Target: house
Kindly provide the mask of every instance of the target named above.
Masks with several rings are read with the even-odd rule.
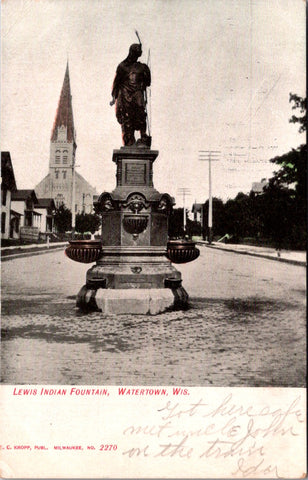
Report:
[[[27,241],[37,241],[39,237],[41,218],[42,214],[34,209],[38,201],[34,190],[17,190],[12,193],[11,201],[12,209],[21,216],[20,235],[20,239]]]
[[[47,235],[45,234],[54,232],[54,219],[56,206],[54,200],[51,198],[39,198],[37,202],[34,206],[36,212],[41,213],[40,228],[40,234]]]
[[[193,219],[194,221],[198,221],[198,222],[202,223],[202,216],[203,204],[201,203],[194,203],[192,207]]]
[[[11,203],[12,193],[17,190],[13,167],[11,159],[10,152],[5,151],[1,153],[1,169],[2,173],[1,194],[1,203],[2,207],[1,212],[1,239],[15,238],[19,238],[19,230],[20,220],[21,214],[13,210]]]
[[[253,182],[252,184],[251,191],[257,195],[260,195],[264,193],[264,189],[269,183],[266,178],[262,178],[260,182]]]

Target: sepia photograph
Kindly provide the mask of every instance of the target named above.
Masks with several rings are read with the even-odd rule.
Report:
[[[73,402],[97,402],[111,396],[109,409],[120,418],[124,412],[118,403],[122,397],[138,396],[141,411],[150,407],[153,396],[183,397],[197,394],[195,407],[157,406],[165,422],[189,412],[193,426],[202,404],[198,394],[213,396],[212,415],[216,401],[230,410],[233,392],[250,402],[257,398],[255,408],[261,418],[266,407],[272,418],[276,409],[262,405],[267,392],[279,392],[289,415],[304,401],[306,382],[306,186],[307,182],[305,4],[302,0],[91,0],[4,0],[2,4],[1,151],[1,384],[2,400],[9,410],[8,401],[32,403],[30,417],[43,406],[54,413],[52,406],[68,397]],[[239,460],[235,469],[209,471],[241,478],[289,477],[291,471],[265,465],[248,467]],[[152,474],[145,470],[126,470],[122,460],[135,455],[137,450],[127,448],[115,474],[152,477],[160,471],[158,463]],[[161,475],[191,478],[189,464],[182,470],[164,470]],[[126,439],[137,432],[133,424],[121,431]],[[114,478],[113,470],[103,473],[89,470],[91,475]],[[64,425],[68,406],[54,422]],[[251,419],[249,407],[235,407],[239,411]],[[2,465],[6,474],[16,478],[15,470]],[[148,448],[139,446],[138,455],[147,457]],[[202,469],[192,473],[197,477],[209,478]],[[200,450],[198,459],[213,455]],[[27,410],[21,403],[18,415]],[[178,444],[175,452],[187,445]],[[74,425],[79,414],[72,417]]]
[[[2,383],[85,384],[177,384],[201,386],[304,386],[306,245],[305,40],[303,2],[233,1],[117,2],[112,9],[109,2],[28,1],[8,0],[2,4],[2,338]]]

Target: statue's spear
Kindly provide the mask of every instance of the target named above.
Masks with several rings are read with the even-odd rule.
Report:
[[[146,113],[148,121],[148,133],[150,137],[151,135],[151,114],[151,89],[152,88],[148,87],[149,93],[149,113],[147,107],[147,102],[146,104]],[[151,70],[150,59],[150,50],[149,48],[148,53],[147,64],[150,70]],[[147,97],[146,100],[147,101]]]

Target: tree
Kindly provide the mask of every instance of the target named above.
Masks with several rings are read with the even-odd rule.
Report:
[[[290,180],[295,182],[296,198],[298,202],[302,202],[304,209],[303,213],[306,221],[306,211],[307,185],[307,145],[306,143],[291,152],[293,153],[292,158],[288,158],[288,167],[291,168],[292,173],[290,176]],[[297,116],[293,115],[289,121],[292,123],[300,123],[299,132],[301,133],[306,131],[307,127],[306,120],[307,102],[307,98],[303,98],[295,94],[290,93],[290,102],[295,103],[292,107],[293,110],[299,109],[302,116]]]
[[[297,149],[293,149],[289,152],[280,156],[278,156],[270,160],[273,163],[280,166],[280,169],[276,172],[274,172],[274,180],[277,185],[289,185],[295,184],[294,186],[302,182],[305,172],[306,163],[305,154],[307,150],[305,145],[303,145]]]
[[[261,195],[256,195],[251,191],[249,195],[239,192],[235,198],[227,201],[224,205],[219,204],[218,199],[213,200],[213,226],[214,234],[222,234],[227,233],[232,235],[232,242],[240,241],[245,237],[253,237],[258,243],[265,240],[279,248],[306,248],[306,213],[307,145],[303,144],[282,155],[269,160],[279,167],[270,180],[269,184]],[[293,103],[292,110],[299,110],[299,114],[291,116],[290,123],[299,123],[299,132],[304,132],[306,128],[306,110],[307,104],[306,99],[290,93],[290,102]],[[204,206],[204,219],[208,211],[208,201]]]
[[[60,206],[56,208],[54,220],[56,228],[58,233],[64,233],[67,231],[71,230],[72,220],[72,215],[70,210],[63,204],[60,205]]]
[[[100,218],[98,215],[94,214],[89,214],[83,213],[81,214],[77,214],[76,217],[76,231],[80,232],[81,233],[87,232],[91,232],[92,234],[99,229],[101,222]]]
[[[186,235],[190,237],[195,236],[199,236],[201,233],[201,226],[200,222],[194,221],[187,217],[188,212],[186,209],[186,232],[184,232],[183,223],[183,208],[177,208],[173,209],[172,213],[169,218],[168,229],[168,236],[171,238],[182,238]]]
[[[268,215],[264,217],[265,225],[265,229],[278,246],[283,244],[294,248],[305,248],[306,240],[306,205],[307,183],[307,145],[303,144],[297,148],[290,151],[283,155],[274,158],[269,160],[280,167],[278,171],[274,172],[274,176],[269,180],[269,185],[265,190],[264,200],[265,204],[264,208]],[[301,115],[298,116],[294,115],[288,120],[292,123],[299,123],[299,132],[306,132],[306,115],[307,103],[306,99],[294,94],[290,93],[290,102],[293,102],[292,110],[299,110]]]
[[[168,236],[171,238],[183,238],[184,234],[183,223],[183,208],[176,208],[174,209],[173,209],[171,214],[169,218],[168,227]]]
[[[294,186],[301,191],[306,191],[304,186],[306,182],[307,170],[307,145],[304,144],[299,147],[281,156],[276,157],[270,160],[271,162],[280,166],[280,169],[274,173],[274,180],[277,185],[290,185],[295,184]],[[298,95],[290,93],[290,102],[294,103],[291,109],[299,109],[303,116],[297,116],[293,115],[288,121],[292,123],[300,123],[299,132],[304,132],[306,129],[306,113],[307,103],[306,98],[299,97]]]
[[[213,236],[222,236],[227,233],[226,228],[225,207],[223,201],[219,198],[213,197],[212,202],[213,226]],[[208,230],[208,221],[209,201],[207,200],[202,207],[203,229],[203,239],[206,235]]]
[[[289,96],[289,103],[293,102],[292,110],[300,109],[300,113],[304,114],[302,116],[298,116],[292,115],[292,116],[289,121],[291,123],[300,123],[299,132],[301,133],[305,131],[306,131],[307,126],[306,121],[307,99],[308,98],[303,98],[295,94],[290,93]]]
[[[227,201],[225,206],[226,228],[225,233],[231,234],[238,240],[243,237],[254,236],[255,232],[253,226],[254,225],[253,212],[251,212],[251,205],[252,201],[250,197],[242,192],[239,192],[235,198]]]
[[[186,232],[189,237],[196,236],[200,236],[201,234],[201,223],[197,221],[187,218],[187,227]]]

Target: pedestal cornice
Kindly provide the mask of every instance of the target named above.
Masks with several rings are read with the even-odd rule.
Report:
[[[123,148],[113,150],[113,155],[112,159],[116,164],[118,160],[124,159],[122,158],[129,159],[140,159],[140,160],[144,159],[148,159],[154,162],[160,152],[157,150],[152,150],[144,148],[128,147],[121,147]]]

